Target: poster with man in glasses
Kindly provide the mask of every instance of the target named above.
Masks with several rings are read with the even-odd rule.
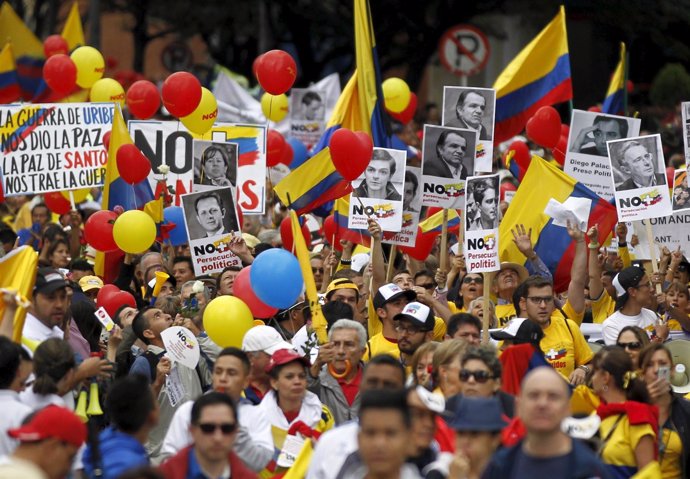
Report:
[[[599,113],[577,110],[573,110],[564,168],[565,172],[608,201],[612,199],[614,194],[610,179],[611,175],[608,158],[607,142],[633,137],[639,135],[641,119],[637,119]]]
[[[499,196],[499,177],[496,175],[474,176],[468,178],[466,186],[467,190],[465,216],[466,223],[465,242],[465,259],[468,272],[475,273],[495,271],[500,269],[500,263],[498,250]]]
[[[609,142],[608,145],[611,174],[611,184],[615,191],[615,199],[619,221],[634,221],[665,216],[672,212],[672,208],[666,176],[663,172],[665,165],[660,134],[656,134]]]

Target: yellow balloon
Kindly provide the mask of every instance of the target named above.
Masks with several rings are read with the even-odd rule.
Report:
[[[120,249],[126,253],[137,254],[145,251],[154,243],[156,236],[156,226],[153,220],[147,213],[137,210],[131,210],[123,213],[117,218],[113,226],[113,235],[115,242]]]
[[[264,93],[261,98],[261,107],[265,117],[274,122],[279,122],[285,118],[289,111],[288,104],[288,98],[285,94],[275,95],[275,96],[268,93]]]
[[[121,84],[116,80],[109,78],[102,78],[94,83],[90,91],[90,102],[108,102],[119,103],[120,107],[123,107],[125,102],[125,91]]]
[[[382,83],[382,88],[384,97],[385,107],[392,112],[399,113],[405,110],[409,103],[411,95],[409,87],[405,81],[399,78],[389,78]]]
[[[203,325],[210,339],[221,347],[234,347],[241,348],[243,338],[246,332],[254,326],[254,320],[251,312],[248,306],[241,300],[233,296],[225,295],[216,298],[209,302],[204,311],[203,316]]]
[[[198,106],[190,115],[180,118],[181,121],[188,130],[199,135],[203,135],[213,126],[218,114],[218,107],[216,99],[212,92],[207,89],[202,87],[202,95],[201,100]]]
[[[97,49],[89,46],[83,46],[74,50],[70,56],[77,68],[77,84],[83,88],[91,88],[98,80],[102,78],[105,71],[105,62],[103,57]]]
[[[83,188],[85,189],[71,190],[74,197],[75,204],[78,204],[86,200],[89,195],[91,191],[90,188]],[[69,191],[60,191],[62,196],[69,201],[70,197]]]

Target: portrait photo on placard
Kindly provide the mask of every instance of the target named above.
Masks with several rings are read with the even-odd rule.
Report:
[[[573,113],[570,129],[570,139],[569,152],[605,157],[608,155],[607,142],[627,138],[632,126],[636,121],[635,119],[603,114],[597,114],[590,112],[577,111]]]
[[[194,172],[194,180],[195,190],[199,191],[209,189],[208,187],[235,187],[237,178],[237,167],[238,145],[233,143],[207,141],[194,139],[193,144]],[[202,188],[195,188],[200,185]]]
[[[611,164],[611,171],[616,191],[626,191],[635,189],[666,185],[665,164],[660,135],[649,135],[618,141],[613,141],[608,143],[609,156]]]
[[[196,240],[230,234],[239,230],[234,198],[235,193],[232,186],[188,194],[181,197],[187,228],[190,240]]]
[[[684,151],[686,167],[690,164],[690,102],[682,102],[681,105],[682,127],[683,131]]]
[[[497,175],[479,176],[469,178],[466,184],[466,231],[490,230],[498,228],[499,220],[499,188]]]
[[[321,122],[325,120],[325,92],[319,90],[309,89],[292,89],[290,93],[291,106],[290,111],[291,120],[306,121],[319,121]]]
[[[675,170],[672,196],[673,211],[687,210],[690,209],[690,189],[688,185],[688,179],[687,170]]]
[[[405,178],[405,172],[406,152],[402,150],[396,150],[380,148],[374,148],[371,160],[360,177],[353,181],[352,184],[354,191],[353,195],[361,198],[382,199],[393,201],[402,201],[403,197],[403,185]]]
[[[442,124],[448,126],[472,130],[479,132],[479,141],[493,140],[495,105],[495,90],[483,88],[444,86]]]
[[[477,139],[477,131],[471,130],[429,125],[425,125],[423,145],[422,174],[426,176],[432,176],[456,181],[463,180],[474,173],[474,156]]]
[[[419,213],[421,210],[421,201],[422,197],[421,193],[422,189],[421,169],[414,167],[407,167],[404,178],[403,212]]]

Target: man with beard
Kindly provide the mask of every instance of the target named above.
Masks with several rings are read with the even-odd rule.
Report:
[[[413,355],[421,345],[432,340],[435,322],[433,311],[427,306],[415,301],[407,304],[400,313],[394,316],[395,330],[397,334],[398,345],[401,363],[407,368],[411,361]],[[409,374],[411,370],[405,371]]]

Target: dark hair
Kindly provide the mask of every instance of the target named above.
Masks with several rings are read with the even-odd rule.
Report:
[[[527,296],[527,290],[526,281],[518,285],[514,292],[512,296],[512,300],[516,313],[519,318],[520,315],[520,302],[522,298]]]
[[[146,376],[139,374],[131,374],[117,379],[111,384],[106,400],[106,406],[112,423],[121,431],[130,434],[136,433],[144,426],[150,413],[155,409],[154,399],[149,386],[149,381]]]
[[[475,203],[481,203],[484,197],[487,190],[495,191],[496,187],[496,183],[495,178],[482,178],[471,183],[472,187],[472,191],[473,199]]]
[[[218,290],[220,289],[221,279],[224,273],[225,273],[229,271],[238,272],[242,270],[242,267],[236,266],[226,266],[221,272],[216,279],[216,289]]]
[[[330,301],[322,306],[322,312],[326,320],[328,330],[337,321],[340,319],[354,319],[354,309],[348,304],[341,301]]]
[[[322,102],[322,100],[321,96],[317,93],[313,91],[307,91],[303,96],[301,102],[302,103],[306,105],[310,103],[315,100],[321,102]]]
[[[552,280],[543,277],[538,275],[531,275],[523,282],[524,288],[524,292],[521,298],[526,298],[529,294],[529,289],[533,288],[537,289],[547,287],[547,286],[553,288],[553,284]]]
[[[422,269],[422,270],[416,272],[413,277],[413,281],[420,277],[429,277],[433,279],[435,278],[435,275],[430,270],[426,269]]]
[[[48,240],[52,242],[56,240],[59,236],[61,239],[66,240],[67,238],[67,234],[61,226],[57,224],[51,223],[52,224],[47,224],[45,229],[43,232],[42,237],[43,241]]]
[[[458,109],[463,106],[467,96],[472,93],[482,97],[485,101],[486,106],[486,98],[479,91],[473,90],[462,90],[460,94],[456,103],[455,110],[457,118],[460,119],[460,116],[458,112]]]
[[[405,173],[404,183],[412,183],[414,186],[414,191],[413,196],[416,196],[417,190],[418,192],[419,181],[416,175],[410,171],[408,169]]]
[[[616,122],[619,126],[620,131],[621,135],[621,139],[627,137],[628,129],[628,123],[625,119],[608,117],[603,115],[597,115],[593,121],[593,126],[595,126],[599,123],[606,122]]]
[[[392,177],[396,170],[396,165],[395,158],[387,151],[378,149],[374,149],[371,161],[388,161],[390,170],[390,177]]]
[[[439,147],[444,146],[446,142],[447,136],[453,134],[463,138],[467,144],[467,139],[463,135],[457,131],[449,129],[445,129],[440,135],[436,143],[436,151],[438,156],[440,157],[439,151]]]
[[[72,271],[94,271],[94,266],[91,265],[86,259],[82,258],[76,258],[71,261],[69,268]]]
[[[380,410],[382,409],[398,411],[401,415],[404,424],[407,429],[411,426],[411,420],[410,411],[407,404],[407,391],[403,389],[401,390],[386,390],[364,391],[361,396],[359,412],[360,423],[365,412],[371,410]]]
[[[177,257],[173,258],[172,264],[173,266],[178,263],[185,262],[189,265],[189,267],[193,272],[194,268],[193,262],[191,258],[192,257],[184,256],[175,256]]]
[[[206,407],[217,405],[226,405],[231,409],[236,423],[238,420],[237,407],[235,403],[227,394],[216,392],[211,392],[201,396],[194,401],[191,412],[191,424],[198,425],[202,410]]]
[[[44,208],[47,210],[49,218],[50,216],[51,211],[50,208],[44,203],[39,203],[37,204],[31,208],[31,215],[33,215],[36,209],[40,208]]]
[[[639,377],[631,378],[630,374],[634,374],[632,360],[625,350],[617,346],[605,346],[596,353],[592,361],[593,369],[600,369],[606,371],[612,376],[615,386],[625,393],[626,399],[646,403],[651,403],[645,382]],[[626,373],[629,373],[628,378],[626,382]]]
[[[76,367],[74,353],[68,342],[57,338],[50,338],[40,343],[34,353],[34,373],[36,378],[33,385],[33,391],[37,394],[45,395],[58,393],[57,383],[67,375],[70,371]]]
[[[17,238],[17,234],[11,229],[2,227],[4,228],[0,228],[0,243],[5,244],[9,243],[13,245]]]
[[[502,367],[500,360],[498,358],[496,350],[492,345],[481,345],[479,346],[472,347],[465,352],[461,359],[461,364],[463,367],[467,361],[474,360],[478,360],[484,363],[489,369],[495,379],[501,379]]]
[[[282,370],[288,365],[295,363],[299,364],[304,370],[306,372],[308,368],[298,359],[294,359],[286,363],[276,366],[270,371],[269,375],[272,379],[277,380]],[[275,390],[276,396],[278,395],[278,391]]]
[[[148,319],[145,317],[145,313],[149,310],[154,308],[148,306],[139,310],[139,311],[132,321],[132,327],[133,331],[137,337],[139,339],[143,342],[148,345],[150,340],[144,337],[144,331],[150,328]]]
[[[617,337],[617,341],[623,333],[629,331],[633,333],[638,340],[642,345],[644,347],[650,344],[649,337],[645,330],[637,326],[626,326],[621,329]]]
[[[20,351],[21,347],[6,337],[0,335],[0,390],[10,389],[9,388],[17,375],[21,361]]]
[[[59,238],[52,241],[51,242],[49,247],[47,251],[47,256],[49,260],[52,255],[53,255],[60,245],[62,245],[66,246],[68,251],[69,251],[69,244],[66,239]]]
[[[669,350],[664,344],[660,343],[648,343],[640,352],[638,360],[640,369],[644,372],[644,370],[648,367],[654,353],[658,351],[664,351],[668,357],[671,364],[673,364],[673,356]]]
[[[226,149],[215,145],[211,145],[204,150],[201,156],[199,170],[200,182],[203,183],[205,178],[205,173],[204,169],[206,161],[212,156],[216,153],[220,155],[224,162],[227,169],[227,173],[232,174],[233,169],[230,166],[230,159],[228,153]],[[196,204],[199,200],[195,201],[195,210],[196,208]],[[222,205],[222,204],[219,200],[219,204]],[[230,182],[234,183],[234,180]]]
[[[229,356],[234,357],[240,360],[242,364],[245,374],[249,374],[250,370],[250,362],[248,357],[246,353],[240,349],[235,347],[228,347],[221,350],[217,357],[216,361],[220,358],[225,356]]]
[[[357,271],[350,268],[346,269],[342,269],[335,272],[330,280],[343,279],[343,278],[352,280],[356,277],[362,277],[363,275],[362,271]]]
[[[208,192],[197,197],[194,202],[195,211],[199,210],[198,209],[198,203],[203,200],[206,199],[212,198],[216,200],[219,206],[219,207],[223,208],[223,203],[218,193],[212,192]]]
[[[405,369],[402,365],[399,360],[388,354],[377,354],[370,359],[364,366],[363,375],[365,375],[367,370],[372,366],[381,365],[385,365],[390,366],[396,369],[400,373],[401,379],[401,384],[404,384],[406,379],[406,373]]]
[[[96,318],[95,314],[96,310],[95,306],[89,301],[79,301],[72,303],[70,307],[72,318],[77,326],[83,338],[88,342],[91,352],[100,352],[100,338],[102,327]]]
[[[468,324],[476,328],[480,333],[482,330],[482,323],[480,319],[471,314],[467,313],[457,313],[450,316],[448,320],[446,334],[452,338],[458,330],[459,330],[461,326]]]

